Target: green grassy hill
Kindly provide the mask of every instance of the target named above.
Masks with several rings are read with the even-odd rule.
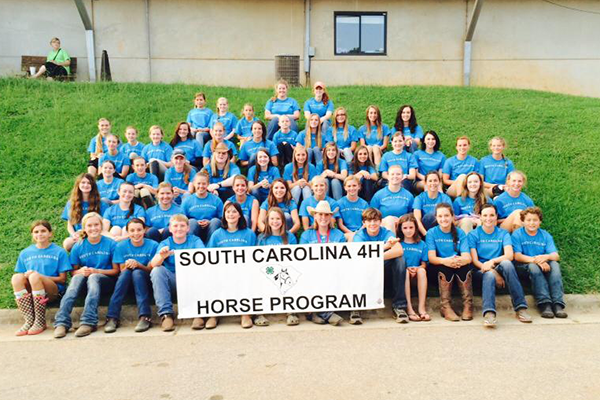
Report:
[[[374,104],[381,108],[385,124],[392,125],[398,108],[402,104],[413,104],[421,127],[438,131],[446,156],[454,155],[454,138],[467,134],[473,141],[471,154],[479,158],[488,154],[487,141],[494,136],[503,136],[508,142],[507,156],[528,175],[529,184],[525,191],[545,213],[544,227],[554,235],[561,254],[566,291],[573,293],[590,293],[600,291],[600,178],[600,100],[530,91],[452,87],[339,87],[328,90],[336,106],[344,106],[348,109],[351,123],[357,127],[363,124],[366,106]],[[55,238],[58,243],[66,236],[66,227],[60,216],[76,175],[86,170],[88,142],[97,133],[96,121],[105,116],[113,122],[113,132],[122,135],[127,124],[138,126],[142,142],[148,142],[147,133],[148,127],[156,123],[164,127],[170,141],[176,123],[186,118],[195,92],[203,90],[212,109],[219,95],[229,98],[231,111],[238,115],[245,102],[253,103],[260,117],[265,103],[272,93],[271,89],[247,89],[183,85],[98,83],[61,83],[7,79],[0,79],[0,223],[2,227],[0,238],[0,307],[14,307],[9,279],[19,251],[30,244],[29,224],[33,219],[46,218],[55,226]],[[302,103],[311,96],[308,89],[292,89],[290,95]]]

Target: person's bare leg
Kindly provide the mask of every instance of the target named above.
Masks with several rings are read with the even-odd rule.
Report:
[[[420,267],[417,271],[417,276],[418,298],[418,305],[419,315],[427,314],[426,305],[427,287],[428,281],[427,283],[427,278],[426,269]]]
[[[46,68],[43,64],[35,75],[31,76],[31,79],[36,79],[38,78],[46,72]]]

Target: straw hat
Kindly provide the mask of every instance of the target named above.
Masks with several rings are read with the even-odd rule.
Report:
[[[218,152],[231,152],[231,150],[224,142],[220,142],[215,148],[213,152],[215,153]]]
[[[317,213],[328,214],[332,214],[336,213],[339,209],[340,208],[337,208],[332,211],[330,205],[327,201],[319,201],[319,202],[316,207],[307,207],[308,213],[312,216]]]

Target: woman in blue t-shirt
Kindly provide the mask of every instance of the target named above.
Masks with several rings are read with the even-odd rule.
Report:
[[[127,223],[133,218],[138,218],[145,222],[145,210],[141,207],[133,202],[135,189],[134,185],[128,182],[123,182],[120,186],[118,191],[119,197],[119,202],[113,205],[104,212],[103,217],[103,229],[107,236],[116,241],[121,241],[128,238],[128,233],[126,229]]]
[[[252,231],[256,232],[259,216],[259,201],[252,195],[248,194],[248,189],[249,185],[248,180],[245,176],[240,174],[235,176],[233,182],[233,186],[234,196],[230,197],[225,203],[232,202],[239,204],[241,208],[247,223],[247,226],[251,227]]]
[[[463,183],[462,195],[455,198],[453,202],[453,209],[455,216],[456,222],[461,229],[467,234],[474,229],[481,225],[480,212],[483,206],[492,201],[485,195],[483,177],[478,173],[473,171],[469,173]]]
[[[304,104],[304,115],[307,121],[311,114],[318,114],[320,118],[321,128],[322,132],[326,132],[328,130],[330,123],[330,119],[334,109],[334,104],[330,99],[323,82],[317,81],[313,86],[314,97],[307,100]]]
[[[269,191],[274,180],[281,177],[279,169],[272,164],[270,155],[267,149],[262,148],[258,150],[256,157],[256,164],[249,168],[248,172],[249,188],[252,195],[257,198],[260,203],[264,201],[268,195]]]
[[[413,205],[414,211],[414,216],[417,222],[420,234],[424,237],[429,229],[436,225],[435,211],[436,204],[443,203],[452,204],[450,197],[440,191],[441,187],[441,181],[440,177],[436,171],[431,171],[425,176],[426,190],[416,197]]]
[[[334,119],[333,125],[326,132],[326,141],[336,143],[342,153],[342,155],[347,163],[351,162],[359,140],[358,133],[356,129],[351,125],[349,124],[347,112],[344,107],[340,107],[335,110],[333,117]]]
[[[64,292],[66,280],[66,272],[72,270],[67,253],[64,249],[51,242],[52,236],[52,228],[49,222],[45,220],[39,220],[32,223],[30,230],[34,244],[29,246],[20,253],[14,271],[11,282],[18,308],[24,318],[24,323],[16,332],[16,336],[33,335],[41,333],[46,329],[46,302],[56,299],[60,293]]]
[[[318,165],[322,160],[322,149],[326,142],[325,137],[325,132],[321,130],[320,120],[318,114],[312,114],[308,119],[305,129],[298,134],[296,140],[297,144],[303,145],[307,150],[309,155],[309,159],[314,165]]]
[[[500,227],[511,233],[524,225],[520,217],[520,211],[529,207],[533,207],[534,203],[531,198],[522,192],[522,188],[527,185],[527,177],[523,172],[515,170],[508,175],[506,183],[506,191],[494,199],[494,205],[497,207]]]
[[[508,174],[515,169],[513,162],[507,158],[504,154],[506,147],[506,142],[504,138],[500,137],[494,137],[489,141],[488,146],[491,152],[491,154],[482,158],[480,161],[480,172],[484,178],[486,195],[490,197],[498,196],[504,192]]]
[[[335,200],[339,200],[343,195],[343,182],[348,175],[348,169],[346,161],[340,158],[340,151],[335,143],[328,143],[323,150],[323,160],[316,167],[319,174],[328,181],[330,194]]]
[[[158,125],[154,125],[149,128],[149,137],[151,141],[150,143],[144,146],[141,156],[145,159],[148,164],[149,172],[158,178],[159,182],[163,181],[165,172],[172,166],[171,160],[173,149],[169,144],[164,141],[164,131],[162,127]]]
[[[402,132],[405,138],[405,146],[407,151],[412,153],[415,152],[423,139],[423,131],[420,125],[417,124],[417,119],[413,107],[409,105],[403,105],[398,109],[392,134],[396,132]]]
[[[176,127],[173,137],[170,142],[170,146],[175,150],[179,149],[183,150],[186,160],[192,165],[198,169],[202,167],[202,153],[203,149],[200,145],[197,140],[194,139],[189,123],[185,122],[179,122]]]
[[[360,188],[359,196],[368,202],[370,202],[377,189],[377,184],[379,177],[372,160],[367,147],[360,144],[356,149],[355,154],[351,163],[349,163],[350,173],[351,173],[360,178],[361,190]]]
[[[100,194],[101,200],[109,206],[118,203],[118,189],[120,185],[124,180],[114,176],[115,172],[115,166],[114,162],[110,160],[106,160],[101,165],[101,173],[97,182],[98,190]]]
[[[308,153],[305,147],[299,144],[295,147],[292,158],[292,162],[284,167],[283,177],[289,185],[292,196],[298,205],[304,200],[308,198],[312,195],[311,186],[311,181],[316,175],[316,168],[309,161]]]
[[[292,197],[289,187],[286,181],[281,178],[277,178],[273,182],[267,198],[261,205],[258,221],[258,225],[259,231],[264,232],[266,228],[266,217],[268,210],[274,207],[280,208],[284,213],[285,220],[287,229],[294,234],[300,229],[301,224],[298,211],[298,205]]]
[[[209,182],[209,177],[207,172],[203,170],[196,175],[193,181],[194,193],[183,201],[182,208],[186,216],[189,220],[190,233],[200,238],[205,243],[220,226],[220,220],[222,216],[223,207],[223,203],[219,196],[208,192]]]
[[[413,154],[418,166],[416,175],[417,179],[415,186],[417,192],[424,191],[425,189],[425,175],[431,171],[437,171],[440,176],[442,176],[443,170],[443,166],[446,160],[446,155],[439,150],[441,145],[439,137],[435,131],[431,130],[424,134],[424,138],[421,144],[421,149],[414,152]]]
[[[267,102],[265,106],[265,119],[270,121],[267,128],[268,133],[267,138],[271,141],[276,131],[279,129],[279,116],[286,115],[290,118],[291,130],[298,132],[297,120],[300,118],[300,108],[298,102],[294,99],[288,97],[288,85],[287,81],[280,79],[275,85],[275,93]]]
[[[449,158],[445,162],[443,166],[443,183],[448,187],[446,192],[450,197],[455,198],[462,194],[463,182],[467,174],[474,171],[479,171],[479,161],[474,157],[468,154],[471,144],[470,138],[463,136],[456,138],[456,145],[457,155]]]
[[[390,131],[387,125],[382,123],[381,113],[378,107],[374,105],[370,105],[366,110],[366,121],[364,125],[360,127],[359,132],[361,144],[366,145],[377,168],[381,161],[381,157],[386,150],[389,142]]]

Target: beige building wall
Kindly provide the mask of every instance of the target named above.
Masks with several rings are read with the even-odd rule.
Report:
[[[96,63],[99,74],[101,51],[108,50],[114,81],[177,82],[248,87],[269,87],[274,81],[274,57],[279,54],[295,54],[301,57],[301,79],[304,83],[304,0],[226,1],[186,0],[84,0],[95,29]],[[312,0],[310,38],[316,54],[311,63],[311,77],[335,85],[463,85],[463,39],[474,0]],[[473,41],[471,84],[476,86],[526,88],[600,97],[600,14],[600,2],[591,0],[556,0],[570,9],[535,0],[485,0]],[[4,39],[0,49],[0,75],[13,75],[20,72],[20,55],[45,55],[50,49],[48,42],[51,36],[59,36],[70,55],[78,57],[78,80],[88,80],[85,35],[79,15],[72,0],[1,0],[0,5],[0,33]],[[334,56],[334,11],[387,11],[387,56]],[[149,27],[146,15],[147,2],[149,6]]]

